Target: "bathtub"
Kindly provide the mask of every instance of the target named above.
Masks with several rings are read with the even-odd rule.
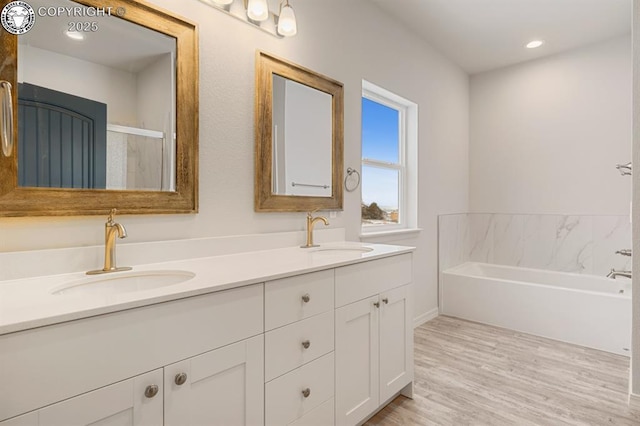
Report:
[[[616,280],[595,276],[470,262],[442,271],[441,310],[442,314],[528,333],[553,339],[628,356],[631,342],[631,281],[622,277]]]

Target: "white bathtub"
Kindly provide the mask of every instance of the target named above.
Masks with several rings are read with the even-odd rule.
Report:
[[[631,342],[631,280],[621,278],[615,280],[603,277],[479,263],[466,263],[442,272],[442,293],[441,314],[452,316],[524,332],[628,356]]]

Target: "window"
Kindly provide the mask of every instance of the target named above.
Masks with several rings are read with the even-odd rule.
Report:
[[[363,234],[417,228],[417,105],[386,90],[363,80],[362,105],[362,191],[361,213]]]

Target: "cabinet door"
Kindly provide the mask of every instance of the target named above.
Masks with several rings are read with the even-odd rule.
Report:
[[[165,388],[164,426],[262,425],[264,421],[264,337],[260,335],[165,367]]]
[[[411,300],[409,296],[410,286],[406,285],[380,294],[380,402],[384,402],[398,392],[406,385],[413,380],[413,332],[411,318]]]
[[[38,425],[45,426],[73,426],[77,425],[110,426],[141,425],[156,426],[162,424],[163,409],[162,392],[162,369],[154,371],[86,393],[42,409],[38,411]],[[147,396],[145,395],[147,387],[156,385],[158,389]]]
[[[335,349],[336,373],[336,425],[354,425],[378,408],[379,402],[378,313],[378,295],[350,304],[336,310],[335,329],[336,340]]]

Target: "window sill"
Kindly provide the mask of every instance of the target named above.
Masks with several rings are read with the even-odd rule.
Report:
[[[419,234],[422,230],[422,228],[406,228],[402,229],[390,230],[385,231],[367,232],[363,232],[359,235],[361,240],[377,239],[387,237],[402,237],[406,236],[409,237],[415,234]]]

